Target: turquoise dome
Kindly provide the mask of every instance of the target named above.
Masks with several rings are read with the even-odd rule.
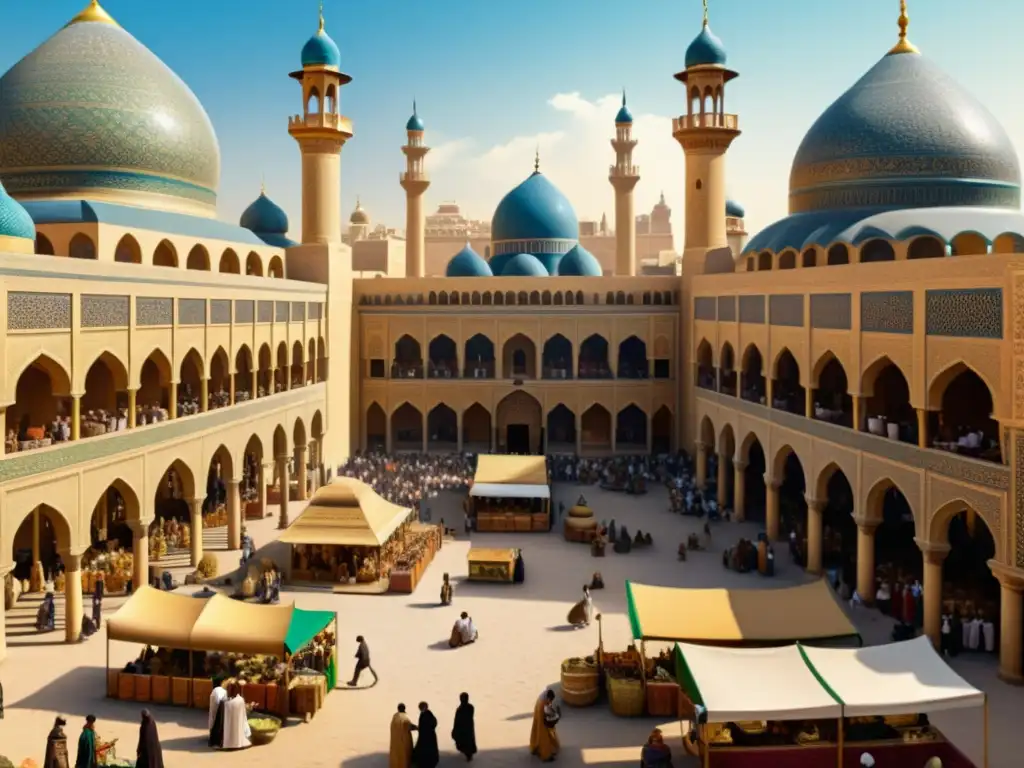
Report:
[[[745,210],[743,206],[732,200],[726,200],[726,214],[728,217],[743,218],[745,217]]]
[[[267,197],[262,191],[258,198],[244,210],[240,219],[240,226],[257,234],[277,234],[282,235],[288,233],[289,223],[286,213],[275,203]]]
[[[724,66],[728,58],[722,41],[712,33],[706,22],[701,31],[688,47],[685,54],[685,67],[689,68],[697,66],[708,65]]]
[[[492,219],[492,242],[542,240],[577,240],[579,236],[579,226],[575,212],[566,197],[540,172],[535,172],[507,194],[498,205]]]
[[[203,214],[214,215],[220,168],[219,148],[213,126],[196,96],[163,62],[101,10],[92,6],[26,56],[0,78],[0,174],[11,194],[20,197],[89,197],[92,190],[101,190],[111,199],[120,191],[137,203],[140,194],[159,195],[144,203],[158,209],[167,198],[177,198],[177,204],[166,207],[180,210],[183,199]]]
[[[415,112],[409,119],[406,125],[406,131],[424,131],[425,127],[421,118]]]
[[[817,119],[805,136],[794,158],[790,178],[790,213],[853,208],[912,208],[951,206],[1020,207],[1020,169],[1016,152],[1005,130],[980,102],[927,58],[917,53],[893,53],[886,55]]]
[[[506,264],[516,254],[510,253],[504,253],[492,256],[488,263],[490,269],[493,275],[497,276],[501,275]]]
[[[468,244],[450,260],[446,268],[446,277],[488,277],[493,276],[491,266],[478,254]]]
[[[501,274],[502,277],[547,277],[549,274],[542,263],[534,255],[523,253],[519,253],[511,256],[504,264]]]
[[[616,116],[615,121],[617,123],[633,123],[633,117],[627,106],[625,92],[623,92],[621,107]]]
[[[587,250],[580,245],[576,245],[560,261],[558,267],[558,276],[587,277],[603,277],[603,271],[597,259]]]
[[[340,68],[341,60],[340,51],[337,45],[324,29],[322,16],[321,18],[320,27],[317,33],[308,40],[302,48],[301,61],[303,67],[318,66],[325,66],[336,70]]]
[[[24,207],[9,195],[1,183],[0,186],[0,237],[8,237],[35,240],[36,232],[34,222]]]

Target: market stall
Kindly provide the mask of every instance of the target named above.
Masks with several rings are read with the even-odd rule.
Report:
[[[292,546],[288,578],[295,582],[326,582],[338,586],[355,585],[359,591],[369,591],[376,585],[378,592],[393,591],[411,592],[439,545],[433,526],[414,526],[415,514],[413,510],[390,503],[378,495],[370,486],[355,478],[341,477],[317,491],[306,508],[279,537],[279,541]]]
[[[287,717],[289,712],[305,716],[316,714],[326,694],[336,685],[337,667],[336,649],[337,613],[305,610],[293,606],[261,605],[234,600],[218,593],[205,601],[184,594],[163,592],[147,586],[139,589],[107,622],[107,694],[110,698],[207,708],[214,676],[241,683],[244,697],[255,709]],[[141,644],[145,650],[120,670],[110,670],[110,640]]]
[[[480,455],[467,500],[467,512],[474,520],[477,531],[511,532],[548,531],[550,527],[550,485],[545,456]]]
[[[501,582],[513,583],[514,579],[516,561],[519,556],[519,550],[512,548],[471,548],[468,554],[468,581]]]

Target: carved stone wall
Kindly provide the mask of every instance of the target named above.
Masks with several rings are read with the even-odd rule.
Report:
[[[172,298],[138,297],[136,301],[136,324],[140,326],[170,326],[173,322],[173,302]]]
[[[930,290],[926,292],[926,329],[927,335],[966,338],[1002,339],[1003,323],[1003,293],[1001,288],[981,288],[977,289],[956,289]]]
[[[128,296],[114,296],[91,294],[82,294],[81,299],[81,327],[86,328],[110,328],[127,327],[130,323],[130,301]]]
[[[9,292],[7,296],[8,304],[8,317],[7,326],[8,330],[46,330],[69,329],[71,325],[71,294],[40,293],[32,292]]]
[[[914,300],[912,291],[881,291],[879,292],[865,292],[861,294],[861,329],[865,332],[912,334],[914,319]]]
[[[227,325],[231,323],[231,300],[211,300],[210,313],[210,323],[214,325]]]
[[[811,327],[817,329],[850,330],[852,315],[852,299],[849,293],[843,294],[811,294],[810,301]]]
[[[800,327],[804,326],[804,296],[799,294],[774,294],[769,297],[769,325],[779,326]]]
[[[197,326],[206,324],[206,301],[203,299],[185,299],[183,298],[178,300],[178,324],[185,326]]]

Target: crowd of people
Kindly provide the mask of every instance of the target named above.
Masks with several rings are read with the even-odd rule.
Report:
[[[97,718],[90,713],[85,719],[74,754],[74,768],[95,768],[112,763],[115,758],[117,739],[105,743],[99,736],[96,729]],[[140,768],[164,768],[162,749],[155,720],[149,710],[142,709],[135,760],[128,763]],[[47,737],[44,764],[44,768],[71,768],[70,756],[65,729],[68,721],[58,715]]]
[[[399,703],[391,722],[390,735],[389,768],[436,768],[440,761],[438,737],[436,731],[439,723],[426,702],[420,702],[418,720],[414,725],[406,712],[405,704]],[[460,693],[460,702],[455,711],[451,736],[457,749],[468,761],[472,761],[477,751],[474,716],[475,711],[467,693]],[[418,735],[414,745],[413,738],[414,732]]]
[[[437,496],[439,492],[464,489],[471,483],[475,466],[475,458],[469,454],[394,456],[382,453],[361,453],[353,456],[337,470],[339,475],[358,479],[368,484],[381,496],[392,503],[411,508],[420,507],[421,502]]]

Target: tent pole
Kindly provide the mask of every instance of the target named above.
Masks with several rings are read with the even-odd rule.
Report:
[[[709,768],[710,764],[710,745],[708,737],[708,727],[705,723],[701,728],[703,735],[704,750],[703,763],[703,768]],[[700,742],[698,739],[698,746]]]
[[[989,703],[987,693],[984,698],[983,713],[983,768],[988,768],[989,764]]]
[[[109,666],[110,654],[110,643],[109,628],[107,628],[106,637],[106,665],[105,675],[106,673],[105,685],[107,689],[107,697],[110,698],[109,685],[109,672],[110,664]]]
[[[840,716],[837,722],[838,730],[837,734],[838,750],[838,757],[837,762],[838,768],[843,768],[844,760],[844,736],[843,727],[844,721],[842,716]]]

